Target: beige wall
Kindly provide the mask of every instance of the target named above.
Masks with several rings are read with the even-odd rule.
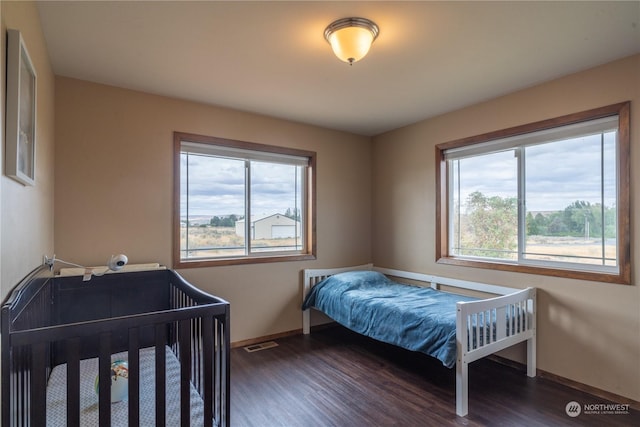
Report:
[[[638,55],[483,103],[418,123],[374,138],[373,159],[374,217],[373,260],[376,265],[515,287],[535,286],[539,288],[538,329],[538,367],[545,371],[640,401],[640,291],[635,271],[632,286],[606,284],[506,272],[440,265],[435,263],[435,144],[628,100],[632,100],[631,165],[640,164],[640,57]],[[632,239],[632,267],[640,263],[640,254],[634,244],[640,239],[640,230],[635,225],[640,223],[639,173],[633,165],[631,173]],[[521,350],[509,353],[511,357],[522,358]]]
[[[53,211],[54,162],[54,78],[40,26],[38,13],[33,3],[0,1],[0,10],[0,86],[0,163],[2,170],[0,177],[0,301],[3,301],[12,287],[32,270],[42,263],[44,254],[52,255],[54,246]],[[4,122],[5,118],[6,34],[8,28],[20,30],[37,74],[36,149],[36,186],[26,187],[5,175],[5,141]]]
[[[10,28],[20,30],[37,74],[36,181],[35,186],[25,186],[4,175],[4,125],[2,129],[2,147],[0,156],[3,172],[0,178],[0,295],[2,300],[14,284],[43,262],[43,255],[52,255],[54,247],[53,209],[54,169],[54,78],[40,25],[37,9],[33,2],[20,2],[2,1],[0,6],[1,10],[1,41],[2,51],[1,60],[2,80],[1,120],[4,121],[6,52],[6,30]]]
[[[301,304],[300,269],[307,267],[345,265],[367,262],[371,257],[371,172],[370,139],[353,135],[240,112],[58,77],[56,81],[56,180],[55,217],[56,253],[60,258],[86,265],[103,265],[111,254],[123,252],[129,256],[130,262],[158,262],[171,265],[173,164],[173,131],[179,131],[317,151],[317,261],[291,262],[181,270],[181,274],[201,288],[226,299],[231,303],[232,341],[238,341],[301,328]]]

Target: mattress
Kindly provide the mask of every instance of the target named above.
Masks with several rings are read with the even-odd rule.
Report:
[[[140,349],[140,426],[155,426],[155,347]],[[93,358],[80,361],[80,426],[99,426],[98,405],[98,396],[95,390],[95,382],[98,371],[98,358]],[[57,366],[52,370],[47,387],[47,426],[56,427],[66,427],[66,408],[67,404],[66,393],[66,384],[67,368],[65,363]],[[180,425],[180,363],[170,348],[166,347],[166,426]],[[191,384],[190,402],[191,406],[191,426],[199,426],[203,425],[204,408],[202,399]],[[128,401],[121,401],[111,404],[111,414],[112,426],[128,426]],[[112,355],[112,361],[121,360],[127,360],[128,352],[123,352]]]
[[[369,337],[413,351],[418,351],[438,359],[448,368],[455,366],[457,353],[456,344],[456,303],[460,301],[473,301],[478,299],[439,291],[433,289],[394,282],[379,272],[369,271],[351,271],[331,276],[314,286],[306,297],[302,309],[316,308],[347,328]]]

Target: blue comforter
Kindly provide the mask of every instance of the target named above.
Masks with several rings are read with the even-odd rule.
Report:
[[[474,298],[451,294],[428,288],[396,283],[380,273],[371,271],[354,271],[334,275],[317,284],[306,297],[302,309],[313,307],[323,312],[339,323],[352,330],[375,339],[414,351],[418,351],[438,359],[448,368],[454,367],[456,360],[456,302],[476,300]]]

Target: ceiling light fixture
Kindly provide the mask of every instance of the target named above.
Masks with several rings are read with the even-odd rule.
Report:
[[[352,17],[339,19],[333,22],[325,29],[324,34],[325,39],[331,44],[334,54],[341,60],[351,65],[364,57],[368,52],[373,42],[377,37],[379,33],[379,27],[372,21],[364,18]]]

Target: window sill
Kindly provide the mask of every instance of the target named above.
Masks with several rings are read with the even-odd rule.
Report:
[[[451,257],[442,257],[436,260],[440,264],[479,268],[530,274],[559,277],[563,278],[583,280],[616,284],[623,284],[628,285],[631,283],[630,276],[630,272],[621,272],[617,274],[611,274],[589,271],[572,270],[555,268],[524,265],[520,265],[511,263],[503,263],[495,261],[480,261]]]
[[[294,255],[262,256],[250,257],[228,258],[190,260],[174,260],[174,269],[197,268],[224,266],[269,263],[295,261],[315,260],[316,258],[315,254],[298,254]]]

